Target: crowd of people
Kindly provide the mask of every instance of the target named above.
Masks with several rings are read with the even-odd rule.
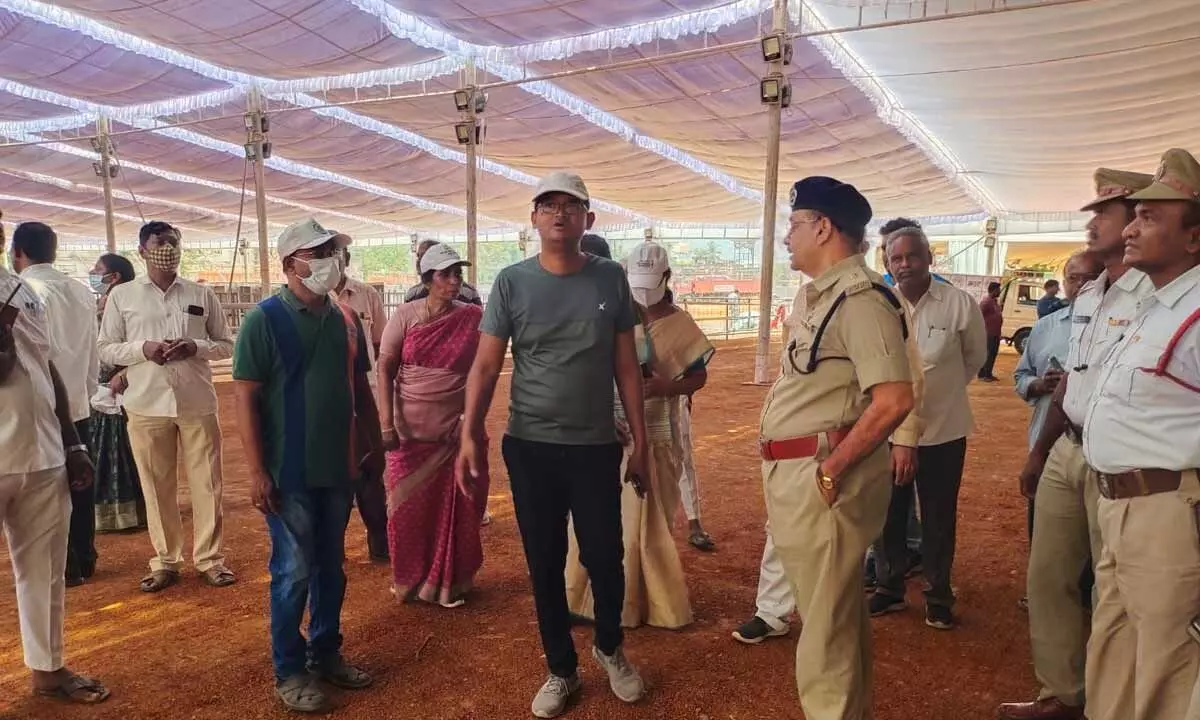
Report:
[[[597,235],[587,186],[579,176],[556,171],[536,186],[530,220],[542,240],[539,254],[501,270],[485,305],[462,277],[467,263],[448,245],[428,241],[417,248],[420,282],[389,317],[375,288],[348,277],[351,239],[310,219],[290,225],[276,240],[286,284],[245,314],[235,339],[213,289],[179,276],[181,234],[164,221],[145,224],[138,238],[145,275],[118,254],[99,257],[86,287],[53,268],[58,238],[44,223],[24,223],[12,234],[10,271],[0,276],[0,509],[14,569],[25,657],[36,693],[84,704],[108,698],[104,684],[66,669],[63,659],[64,588],[88,581],[98,562],[95,533],[148,529],[153,551],[141,591],[166,592],[186,568],[176,468],[186,474],[192,505],[192,563],[201,580],[218,589],[238,582],[223,555],[223,448],[211,362],[232,358],[234,402],[254,507],[264,514],[271,541],[269,630],[276,696],[290,711],[320,712],[329,706],[324,686],[365,689],[373,678],[342,654],[345,537],[353,506],[359,507],[371,560],[389,564],[396,599],[453,609],[469,601],[483,562],[491,443],[484,424],[505,362],[513,368],[507,424],[500,446],[528,568],[548,676],[531,703],[533,716],[549,719],[565,712],[582,687],[572,625],[594,625],[592,656],[619,700],[638,703],[647,687],[625,651],[625,631],[645,625],[678,630],[694,621],[686,579],[675,540],[675,516],[683,510],[690,547],[716,547],[701,523],[690,429],[691,398],[704,389],[714,348],[692,318],[673,303],[668,250],[648,240],[617,263]],[[1014,375],[1017,393],[1034,407],[1020,489],[1029,501],[1028,614],[1039,697],[997,709],[1012,720],[1145,720],[1200,719],[1200,448],[1194,403],[1200,380],[1200,164],[1184,150],[1170,150],[1155,175],[1099,169],[1086,248],[1065,263],[1062,307],[1047,302]],[[879,232],[886,277],[866,267],[871,204],[853,185],[812,176],[793,185],[786,245],[792,269],[808,277],[793,304],[780,372],[763,405],[759,440],[767,524],[755,615],[733,633],[747,645],[785,636],[800,621],[795,675],[801,706],[809,720],[863,720],[872,716],[871,618],[907,611],[907,579],[923,576],[925,623],[944,632],[957,626],[953,570],[958,501],[973,418],[966,387],[974,379],[990,380],[999,343],[997,286],[980,300],[933,274],[930,242],[918,222],[898,217]]]

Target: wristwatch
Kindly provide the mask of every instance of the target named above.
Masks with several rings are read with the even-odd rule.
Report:
[[[68,455],[73,454],[77,452],[89,453],[88,445],[82,444],[77,444],[66,447],[66,451]]]
[[[834,489],[835,485],[835,481],[833,477],[826,474],[821,470],[819,465],[816,470],[817,478],[820,488],[826,491],[830,491]]]

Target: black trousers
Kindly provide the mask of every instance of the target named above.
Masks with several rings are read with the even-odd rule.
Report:
[[[67,579],[78,580],[89,578],[94,574],[98,555],[95,548],[95,505],[96,489],[95,484],[84,490],[71,490],[72,509],[69,524],[69,532],[67,552],[67,562],[65,575]],[[85,419],[74,423],[81,442],[88,445],[90,438],[90,419]]]
[[[918,448],[918,470],[914,483],[906,486],[893,486],[891,500],[880,546],[883,552],[877,554],[878,593],[895,598],[904,598],[904,578],[908,565],[906,534],[910,501],[915,490],[921,514],[923,572],[929,586],[924,593],[928,604],[952,607],[955,600],[951,588],[951,575],[956,543],[957,507],[966,451],[966,439],[962,438],[938,445]]]
[[[621,465],[623,450],[619,444],[593,446],[559,445],[522,440],[506,435],[501,446],[510,479],[513,502],[530,574],[540,634],[550,673],[559,677],[568,677],[576,671],[577,662],[565,589],[565,567],[568,548],[568,514],[573,520],[581,560],[591,579],[595,614],[595,646],[609,656],[622,644],[621,614],[624,595],[623,549],[621,519]]]
[[[987,356],[984,364],[981,368],[978,374],[979,379],[994,377],[994,365],[999,351],[1001,340],[1001,336],[989,336],[987,339]]]
[[[360,516],[367,532],[368,550],[372,559],[381,559],[389,556],[388,529],[388,518],[386,496],[382,475],[371,475],[364,473],[354,482],[355,501]]]

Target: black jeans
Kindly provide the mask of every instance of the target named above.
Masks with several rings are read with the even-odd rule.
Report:
[[[987,357],[977,376],[982,379],[994,377],[994,365],[999,351],[1001,340],[1001,336],[989,336],[987,339]]]
[[[922,529],[922,557],[925,577],[929,587],[925,592],[927,604],[953,607],[954,598],[950,583],[956,540],[957,506],[966,452],[966,439],[962,438],[938,445],[918,448],[918,470],[914,483],[906,486],[894,486],[882,539],[877,552],[878,594],[896,598],[904,598],[904,579],[908,560],[906,538],[909,508],[914,489],[919,503]]]
[[[70,580],[80,580],[93,577],[98,556],[94,546],[95,534],[95,504],[96,490],[94,482],[87,490],[70,490],[72,506],[69,524],[69,533],[67,551],[66,578]],[[74,423],[81,442],[88,445],[90,437],[90,419],[85,419]]]
[[[367,532],[368,552],[372,559],[381,559],[389,556],[387,502],[382,475],[371,475],[363,472],[354,483],[355,504]]]
[[[502,451],[510,478],[514,507],[530,573],[540,634],[550,673],[559,677],[569,677],[576,671],[577,662],[565,589],[565,568],[568,545],[568,514],[573,520],[582,563],[589,574],[594,598],[596,648],[609,656],[622,644],[621,616],[624,594],[623,548],[621,520],[621,464],[623,451],[619,443],[595,446],[561,445],[522,440],[507,435],[503,438]]]

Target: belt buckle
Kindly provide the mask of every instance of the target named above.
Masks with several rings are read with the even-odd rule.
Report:
[[[1103,473],[1098,473],[1098,484],[1101,495],[1107,499],[1114,499],[1112,491],[1112,486],[1108,475]]]
[[[758,441],[760,452],[760,456],[763,460],[770,461],[774,461],[773,454],[771,451],[771,441],[759,435]]]

